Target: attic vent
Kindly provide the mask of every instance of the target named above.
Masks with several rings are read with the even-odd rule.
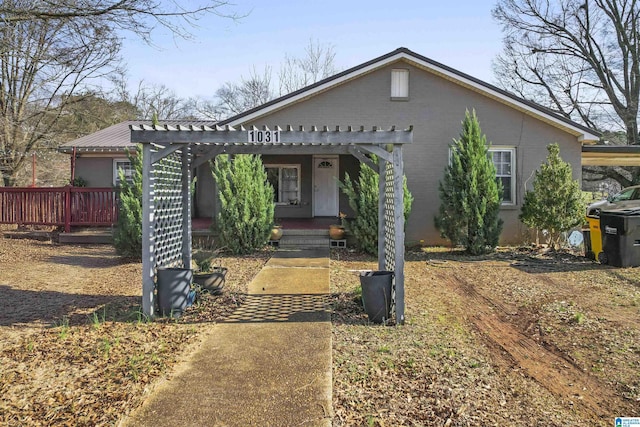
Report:
[[[408,100],[409,96],[409,69],[392,69],[391,74],[391,100]]]

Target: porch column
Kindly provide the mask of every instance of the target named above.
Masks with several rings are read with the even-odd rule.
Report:
[[[395,296],[396,318],[396,325],[404,324],[405,295],[404,288],[404,255],[405,249],[404,216],[404,196],[403,185],[404,177],[403,166],[402,145],[397,144],[393,146],[393,157],[394,203],[395,243]]]
[[[185,145],[182,149],[181,157],[182,187],[182,252],[183,268],[191,268],[192,250],[191,209],[191,164],[190,145]]]
[[[155,281],[154,283],[155,269],[155,256],[154,213],[155,207],[154,196],[153,169],[151,146],[149,143],[143,143],[142,162],[143,162],[142,191],[142,311],[147,318],[152,319],[154,315],[154,308],[155,304],[154,297]]]

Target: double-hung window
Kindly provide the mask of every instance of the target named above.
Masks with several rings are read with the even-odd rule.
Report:
[[[496,170],[496,179],[503,184],[503,196],[502,205],[516,205],[516,177],[515,172],[516,162],[515,147],[492,147],[488,150],[488,154],[494,165]],[[450,147],[449,154],[449,162],[451,162],[451,155],[454,147]]]
[[[132,181],[133,168],[131,162],[127,159],[114,159],[113,164],[113,182],[114,186],[118,186],[120,182],[120,170],[124,171],[124,175],[127,182],[131,183]]]
[[[501,182],[503,187],[503,205],[512,205],[516,204],[515,160],[516,162],[515,148],[511,147],[492,147],[488,150],[496,170],[496,179]]]
[[[292,165],[284,164],[282,165],[265,165],[268,180],[274,189],[274,200],[277,205],[298,205],[300,200],[300,165]]]

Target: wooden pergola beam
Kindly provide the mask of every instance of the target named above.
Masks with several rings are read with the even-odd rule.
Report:
[[[324,130],[300,131],[290,130],[274,131],[279,133],[280,141],[267,143],[249,142],[248,131],[236,130],[230,127],[222,129],[212,128],[205,126],[198,127],[194,126],[165,126],[131,125],[131,142],[138,143],[152,142],[160,145],[175,144],[205,144],[209,145],[222,144],[231,145],[235,143],[247,146],[253,145],[262,147],[277,146],[292,144],[342,145],[346,146],[354,144],[404,144],[412,142],[412,127],[405,130],[379,130],[375,127],[370,130],[361,129],[356,131],[350,130],[345,131],[339,130]]]

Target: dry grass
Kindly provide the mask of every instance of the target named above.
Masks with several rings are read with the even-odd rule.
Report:
[[[123,416],[139,405],[153,385],[171,373],[172,368],[196,346],[207,325],[224,316],[242,301],[249,281],[262,267],[271,254],[266,252],[247,257],[219,257],[218,262],[229,269],[225,290],[221,296],[203,295],[199,303],[178,320],[161,320],[147,323],[140,310],[141,268],[140,263],[119,259],[109,246],[61,246],[50,243],[0,239],[0,298],[3,302],[3,310],[0,314],[0,392],[0,425],[13,426],[67,425],[80,426],[113,425]]]
[[[519,425],[557,426],[572,425],[609,426],[615,416],[640,416],[640,270],[608,268],[569,254],[508,250],[480,258],[442,250],[428,250],[406,254],[406,324],[402,327],[369,325],[360,304],[358,270],[376,269],[375,259],[342,250],[332,251],[331,271],[333,312],[334,426],[440,426]],[[48,242],[0,240],[0,344],[0,425],[113,425],[138,405],[162,378],[170,378],[173,368],[198,345],[206,328],[243,302],[248,283],[271,255],[268,251],[245,257],[219,257],[214,253],[199,252],[198,257],[214,257],[214,263],[230,268],[223,295],[203,295],[198,305],[178,320],[164,320],[148,323],[140,313],[140,264],[119,259],[108,246],[60,246]]]
[[[640,412],[640,380],[639,313],[640,289],[637,269],[614,269],[598,265],[568,254],[542,254],[531,252],[507,251],[483,257],[470,257],[453,252],[428,250],[408,254],[405,274],[407,323],[401,327],[368,325],[358,302],[358,274],[348,270],[377,269],[375,260],[357,255],[335,251],[332,263],[332,291],[334,295],[334,393],[335,425],[374,426],[422,425],[435,426],[524,425],[555,426],[576,425],[611,426],[615,416],[638,416]]]

